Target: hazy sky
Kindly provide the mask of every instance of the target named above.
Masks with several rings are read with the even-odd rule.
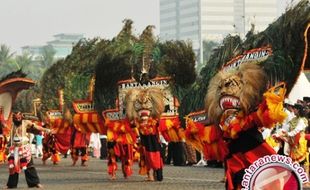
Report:
[[[53,39],[53,35],[59,33],[81,33],[90,38],[98,36],[105,38],[111,38],[117,35],[123,25],[122,20],[126,18],[131,18],[134,22],[135,33],[139,35],[146,26],[151,24],[156,26],[155,33],[157,36],[159,33],[159,0],[0,0],[0,44],[5,44],[9,46],[12,51],[20,51],[20,47],[27,45],[43,45],[48,41]],[[278,0],[278,5],[282,9],[292,0]]]
[[[53,35],[59,33],[81,33],[88,37],[92,37],[99,36],[103,38],[113,38],[121,29],[123,24],[122,21],[126,18],[131,18],[134,22],[135,33],[139,35],[146,26],[151,24],[156,26],[155,33],[157,36],[159,33],[159,0],[0,0],[0,44],[5,44],[9,46],[12,51],[20,51],[19,48],[26,45],[43,45],[48,41],[53,39]]]

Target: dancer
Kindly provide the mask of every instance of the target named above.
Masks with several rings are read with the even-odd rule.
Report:
[[[262,127],[271,128],[277,123],[282,123],[286,116],[283,107],[284,96],[286,91],[283,84],[267,90],[267,77],[264,71],[258,64],[246,63],[237,68],[228,72],[221,71],[210,81],[205,103],[205,107],[208,117],[213,124],[213,128],[205,127],[201,129],[197,127],[198,130],[191,129],[193,135],[198,139],[196,142],[203,141],[202,148],[205,154],[209,154],[209,150],[216,150],[221,153],[221,158],[224,162],[225,166],[226,182],[226,189],[232,190],[241,188],[241,182],[246,168],[250,166],[255,160],[266,155],[275,154],[275,151],[264,140],[260,130]],[[194,133],[196,131],[201,131],[202,133]]]
[[[50,158],[54,165],[57,165],[60,161],[60,159],[59,152],[57,151],[55,143],[56,143],[55,135],[53,134],[44,134],[43,145],[43,154],[42,161],[44,166],[46,164],[46,160]]]
[[[109,121],[106,117],[106,124],[108,128],[107,136],[108,160],[108,172],[112,180],[116,179],[117,164],[116,159],[120,158],[122,166],[123,175],[125,179],[132,175],[133,171],[132,172],[134,145],[136,142],[137,137],[137,133],[136,129],[132,128],[128,120],[124,119],[125,120]]]
[[[127,117],[132,124],[133,122],[135,127],[136,126],[139,131],[142,148],[141,146],[141,150],[142,150],[140,158],[140,167],[146,167],[145,171],[147,172],[147,181],[163,181],[163,161],[161,155],[161,146],[159,136],[159,128],[158,130],[160,116],[164,109],[163,93],[158,89],[152,88],[148,88],[150,89],[136,90],[129,91],[125,98],[126,110]]]
[[[24,120],[21,112],[16,112],[18,113],[13,114],[13,125],[11,133],[8,161],[9,167],[9,176],[7,184],[7,188],[17,188],[18,182],[19,174],[23,169],[25,173],[26,180],[28,187],[33,187],[42,188],[37,172],[33,164],[33,160],[31,154],[29,140],[27,137],[27,132],[30,131],[37,132],[42,131],[50,134],[51,130],[43,128],[28,120]]]
[[[90,137],[91,133],[83,133],[75,128],[74,126],[73,129],[71,143],[72,148],[71,149],[71,156],[73,161],[72,166],[75,166],[79,158],[80,155],[81,159],[81,166],[86,166],[86,162],[88,159],[88,153],[87,149],[90,141]]]

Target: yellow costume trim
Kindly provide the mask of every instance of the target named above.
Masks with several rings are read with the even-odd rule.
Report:
[[[280,84],[271,88],[266,92],[264,93],[265,103],[267,105],[264,105],[264,102],[261,104],[257,112],[257,115],[264,127],[270,128],[274,127],[275,124],[279,122],[282,123],[287,116],[288,115],[284,112],[283,103],[286,91],[285,85],[284,83],[280,83]]]

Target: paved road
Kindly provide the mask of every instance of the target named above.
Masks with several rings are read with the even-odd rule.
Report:
[[[109,177],[107,171],[106,161],[95,159],[91,159],[87,167],[78,166],[72,167],[71,164],[71,160],[69,159],[62,159],[61,163],[55,166],[49,163],[44,167],[39,159],[35,159],[35,164],[42,183],[45,189],[52,190],[86,190],[91,189],[122,190],[120,189],[129,190],[186,190],[190,189],[205,190],[219,190],[224,189],[224,183],[219,182],[223,177],[223,169],[217,169],[201,167],[187,167],[165,166],[164,169],[164,181],[160,182],[144,182],[144,177],[138,175],[138,167],[135,163],[133,176],[126,180],[122,178],[121,170],[118,171],[118,178],[114,181],[109,180]],[[0,186],[4,188],[8,176],[7,165],[0,165]],[[20,177],[19,188],[17,189],[27,189],[27,187],[23,173]]]

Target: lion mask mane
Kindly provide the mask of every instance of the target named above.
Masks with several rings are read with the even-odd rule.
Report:
[[[138,119],[139,121],[146,120],[150,117],[155,118],[159,118],[162,113],[164,110],[164,96],[161,90],[160,89],[152,88],[148,88],[150,89],[135,90],[137,89],[131,90],[126,94],[125,100],[126,112],[126,113],[129,120],[131,121],[135,119]]]
[[[253,64],[244,64],[240,66],[237,70],[227,72],[221,71],[214,76],[211,80],[209,85],[207,94],[205,98],[205,108],[209,118],[213,123],[218,124],[220,120],[223,113],[229,110],[236,111],[242,110],[246,114],[247,114],[255,110],[258,104],[261,102],[263,94],[266,90],[267,85],[267,77],[265,73],[259,65],[251,63]]]

